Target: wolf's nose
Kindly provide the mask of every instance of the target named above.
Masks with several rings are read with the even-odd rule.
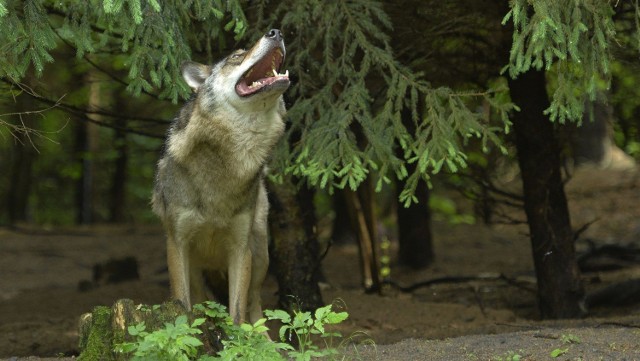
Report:
[[[265,35],[265,37],[278,41],[284,40],[281,33],[280,30],[276,29],[270,29]]]

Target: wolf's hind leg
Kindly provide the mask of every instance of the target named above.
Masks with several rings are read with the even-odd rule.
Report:
[[[264,317],[262,312],[261,301],[261,291],[264,280],[267,274],[269,262],[268,253],[268,248],[266,230],[261,232],[257,231],[253,231],[253,242],[256,242],[252,248],[251,263],[252,263],[251,278],[248,292],[249,302],[248,306],[249,316],[249,320],[253,323]]]
[[[192,263],[190,269],[190,292],[192,306],[193,305],[203,302],[207,300],[204,278],[203,270]]]
[[[252,264],[252,272],[248,295],[249,301],[248,309],[250,322],[253,323],[264,317],[261,305],[261,289],[264,279],[266,276],[268,266],[268,262],[261,262],[254,257]]]

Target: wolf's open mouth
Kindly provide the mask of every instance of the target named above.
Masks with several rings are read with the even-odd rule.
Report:
[[[269,88],[273,85],[277,85],[288,86],[289,82],[289,75],[288,70],[284,73],[280,75],[279,71],[284,59],[284,55],[281,48],[277,47],[271,51],[250,68],[240,79],[236,85],[236,91],[239,96],[243,97],[248,96]]]

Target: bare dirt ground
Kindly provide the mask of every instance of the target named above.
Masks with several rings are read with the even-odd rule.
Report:
[[[402,269],[391,263],[391,277],[402,286],[441,277],[474,276],[477,280],[455,283],[442,283],[404,293],[391,288],[382,295],[365,295],[360,286],[357,248],[353,245],[332,246],[323,264],[328,286],[323,291],[325,303],[340,298],[351,316],[339,330],[346,335],[363,330],[376,346],[360,346],[356,352],[362,360],[515,360],[519,354],[521,360],[640,360],[640,296],[625,299],[623,294],[633,288],[630,284],[621,288],[620,297],[613,293],[599,299],[599,305],[591,307],[589,316],[581,320],[563,321],[539,321],[535,301],[535,280],[526,226],[450,225],[437,221],[434,233],[437,262],[427,270],[418,272]],[[21,360],[71,359],[77,352],[77,317],[98,305],[110,305],[119,298],[130,298],[139,303],[156,304],[168,298],[168,277],[165,264],[164,235],[159,227],[111,226],[49,230],[17,230],[0,229],[0,359]],[[584,170],[576,173],[567,186],[573,224],[576,229],[589,222],[596,220],[581,236],[577,246],[580,254],[586,254],[592,246],[640,247],[640,176],[638,172],[610,172]],[[610,253],[591,259],[598,269],[583,273],[585,285],[590,294],[620,282],[640,279],[640,263],[623,250],[622,257],[615,257]],[[134,255],[138,259],[140,279],[116,284],[107,284],[84,291],[77,290],[80,281],[92,279],[93,264]],[[275,307],[276,280],[269,276],[263,291],[265,308]],[[550,356],[553,351],[561,354],[556,357]]]

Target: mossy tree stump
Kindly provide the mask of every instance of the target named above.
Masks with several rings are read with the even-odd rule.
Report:
[[[111,308],[104,306],[95,307],[93,312],[82,315],[79,322],[79,345],[80,353],[79,360],[127,360],[131,355],[125,355],[114,352],[115,346],[123,342],[131,342],[135,340],[128,332],[128,327],[144,322],[148,333],[164,328],[165,323],[173,323],[179,315],[187,315],[190,324],[197,318],[205,318],[205,315],[198,311],[188,312],[180,302],[176,301],[165,302],[158,307],[153,307],[145,305],[135,305],[131,299],[122,299],[115,302]],[[202,353],[214,354],[222,349],[222,345],[220,341],[223,336],[222,329],[214,322],[222,322],[222,320],[212,320],[208,318],[206,322],[199,326],[202,333],[196,336],[204,343]]]

